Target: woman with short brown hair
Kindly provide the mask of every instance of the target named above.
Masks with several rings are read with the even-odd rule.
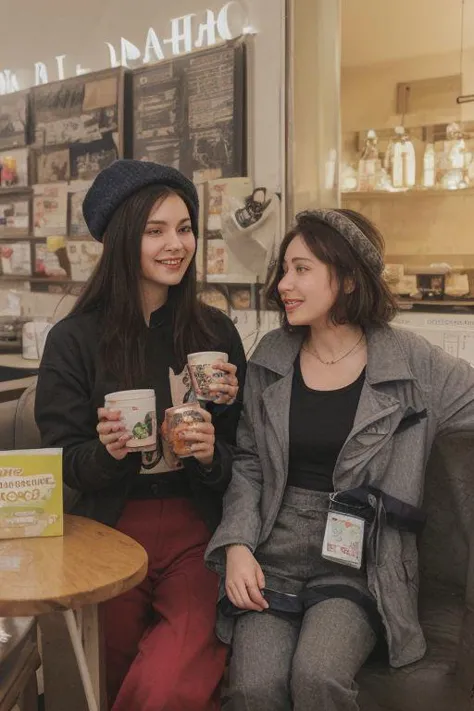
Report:
[[[417,615],[418,574],[416,537],[423,524],[422,502],[425,467],[435,436],[461,431],[474,432],[474,371],[467,362],[454,358],[413,333],[388,326],[397,308],[383,278],[383,238],[364,216],[345,210],[316,210],[300,214],[282,244],[268,294],[282,312],[283,327],[264,337],[249,362],[237,442],[241,449],[234,463],[232,480],[225,496],[223,518],[206,551],[207,563],[222,575],[217,632],[223,641],[234,640],[230,671],[230,694],[234,711],[357,711],[355,676],[380,637],[387,644],[390,663],[397,668],[422,659],[426,646]]]

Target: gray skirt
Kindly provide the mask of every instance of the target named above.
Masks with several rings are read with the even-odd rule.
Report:
[[[279,513],[269,538],[257,548],[254,555],[261,566],[265,577],[265,589],[285,594],[298,595],[312,589],[317,596],[317,588],[326,588],[336,586],[351,587],[356,595],[348,595],[342,592],[328,595],[332,597],[346,597],[360,603],[361,597],[369,601],[369,609],[364,605],[373,629],[377,630],[378,622],[375,602],[370,594],[364,569],[359,570],[324,559],[321,554],[329,505],[329,494],[295,487],[287,487]],[[223,613],[219,603],[216,628],[217,635],[224,643],[231,644],[235,618]],[[225,587],[222,579],[220,591],[220,603],[225,596]],[[246,614],[242,611],[235,611],[239,614]]]
[[[361,592],[369,595],[364,569],[359,570],[324,559],[321,554],[329,506],[329,494],[290,486],[286,490],[280,510],[271,534],[265,543],[257,548],[255,556],[262,568],[266,581],[266,588],[292,594],[297,594],[309,587],[333,585],[349,585]]]

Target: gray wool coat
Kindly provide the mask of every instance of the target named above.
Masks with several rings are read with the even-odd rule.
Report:
[[[474,434],[474,369],[465,361],[454,358],[416,334],[387,326],[367,331],[368,353],[366,376],[352,430],[341,450],[333,472],[334,491],[344,491],[369,485],[416,511],[423,503],[425,469],[435,437],[455,433]],[[225,576],[225,546],[235,543],[245,544],[253,551],[268,539],[281,505],[286,485],[289,455],[289,415],[294,362],[302,345],[302,335],[279,329],[264,337],[249,362],[244,394],[244,407],[238,431],[238,443],[241,449],[234,463],[232,480],[225,495],[222,521],[211,540],[206,553],[208,566]],[[416,534],[390,525],[382,499],[377,499],[375,523],[366,553],[366,565],[369,588],[375,599],[385,628],[391,665],[398,668],[423,658],[426,646],[417,612],[418,584],[418,558]],[[218,630],[218,635],[230,642],[232,626]]]

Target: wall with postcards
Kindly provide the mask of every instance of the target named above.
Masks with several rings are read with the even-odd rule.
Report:
[[[129,75],[123,68],[117,68],[35,87],[29,91],[0,97],[0,286],[2,290],[15,290],[22,293],[22,315],[51,317],[59,301],[65,296],[72,296],[65,305],[67,311],[97,263],[103,248],[90,237],[82,217],[82,200],[95,175],[114,160],[127,154],[131,123],[126,114],[129,104]],[[8,316],[9,306],[0,313]],[[8,304],[15,303],[18,309],[18,300],[10,300]]]
[[[82,217],[82,200],[96,174],[119,156],[167,163],[180,169],[196,183],[202,207],[197,259],[201,298],[229,313],[239,329],[249,351],[262,333],[276,325],[276,315],[265,310],[261,288],[278,246],[281,228],[281,195],[248,177],[246,69],[247,45],[241,38],[220,46],[131,71],[119,67],[33,88],[28,91],[0,98],[0,289],[21,289],[24,315],[60,318],[67,312],[100,257],[102,247],[91,238]]]

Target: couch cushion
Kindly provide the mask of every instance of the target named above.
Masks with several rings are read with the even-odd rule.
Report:
[[[21,396],[18,402],[15,421],[15,449],[28,449],[41,447],[40,435],[35,421],[34,408],[36,389],[36,382],[26,389]]]
[[[9,450],[14,449],[15,443],[15,420],[18,400],[14,400],[0,403],[0,450]]]
[[[360,687],[359,700],[361,711],[463,711],[470,708],[467,693],[462,699],[462,693],[457,685],[455,673],[459,640],[465,607],[463,594],[459,591],[440,590],[427,592],[420,600],[420,619],[426,637],[428,648],[427,653],[423,659],[416,663],[396,670],[383,665],[366,665],[361,671],[357,678]]]

